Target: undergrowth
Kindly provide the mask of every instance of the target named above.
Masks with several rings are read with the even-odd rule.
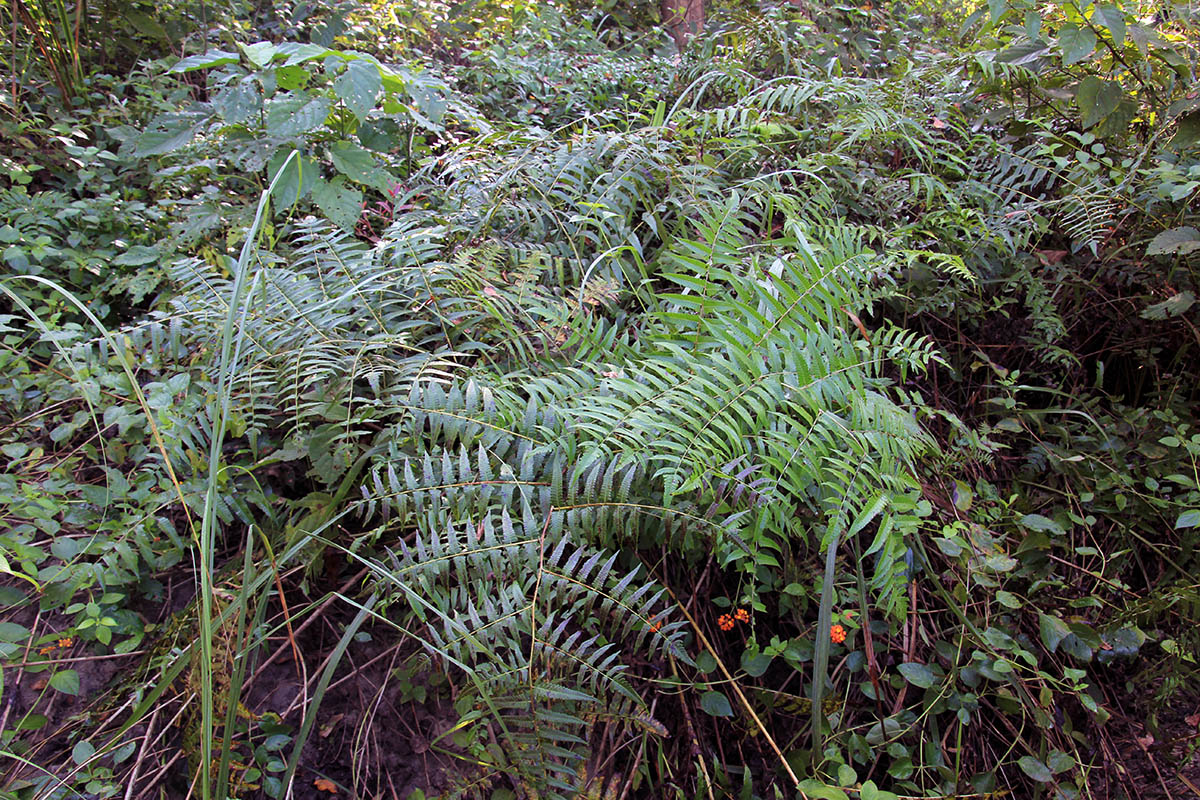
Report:
[[[651,11],[477,3],[384,16],[376,3],[208,9],[200,25],[184,5],[138,10],[158,26],[138,64],[85,35],[126,24],[87,4],[8,19],[46,36],[46,51],[11,50],[0,217],[7,275],[0,284],[0,447],[9,463],[0,475],[4,797],[427,797],[1142,797],[1196,790],[1200,492],[1196,307],[1200,162],[1194,10],[1008,2],[980,8],[775,5],[711,9],[706,31],[676,58]]]

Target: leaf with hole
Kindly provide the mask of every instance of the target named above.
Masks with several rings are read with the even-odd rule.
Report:
[[[360,121],[365,119],[367,115],[375,106],[383,87],[379,69],[373,62],[365,58],[358,58],[349,61],[343,71],[334,82],[333,87],[338,97]]]

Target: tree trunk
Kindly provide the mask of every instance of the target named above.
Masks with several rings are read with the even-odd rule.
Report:
[[[684,50],[689,39],[702,31],[704,23],[704,0],[661,0],[661,10],[663,21],[674,41],[677,49],[680,53]]]

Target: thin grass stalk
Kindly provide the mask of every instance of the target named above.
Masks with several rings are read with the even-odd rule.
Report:
[[[255,572],[253,556],[254,546],[254,530],[251,526],[247,531],[246,544],[244,548],[241,587],[236,601],[237,615],[234,630],[239,639],[235,659],[235,664],[230,676],[229,687],[217,779],[216,794],[218,798],[226,797],[233,750],[233,734],[240,705],[240,694],[246,664],[255,646],[250,640],[249,631],[256,630],[264,614],[266,604],[262,597],[257,605],[254,624],[246,628],[248,601],[253,589]],[[270,582],[263,584],[262,590],[265,596],[270,590]]]
[[[291,797],[295,774],[304,745],[315,723],[318,710],[334,674],[354,636],[365,621],[373,615],[372,609],[378,599],[379,594],[372,594],[360,608],[353,620],[349,623],[330,656],[309,704],[298,732],[282,779],[285,797]]]
[[[235,345],[235,326],[243,296],[247,294],[251,257],[257,244],[264,217],[277,184],[296,155],[293,150],[260,198],[254,219],[242,247],[236,267],[235,279],[221,336],[216,396],[217,413],[214,417],[204,509],[201,522],[199,550],[200,597],[201,693],[201,797],[205,800],[212,800],[212,755],[214,723],[213,692],[213,638],[212,613],[214,584],[217,487],[221,463],[221,451],[230,410],[232,379],[237,366],[236,352],[240,352],[243,336],[239,334]],[[245,315],[247,309],[241,309],[241,317]]]

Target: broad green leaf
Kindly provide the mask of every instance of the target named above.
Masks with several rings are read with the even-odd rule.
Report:
[[[1071,632],[1067,624],[1061,619],[1051,615],[1039,614],[1039,628],[1043,643],[1051,653],[1055,652],[1059,645]]]
[[[765,673],[772,660],[771,656],[760,653],[752,653],[746,650],[741,657],[741,665],[743,670],[752,677],[759,677]]]
[[[77,672],[73,670],[68,669],[55,672],[48,681],[49,686],[60,692],[71,695],[78,695],[80,688],[80,679]]]
[[[1193,227],[1187,226],[1181,226],[1162,232],[1155,236],[1147,248],[1146,255],[1150,256],[1180,254],[1186,254],[1200,248],[1200,231]]]
[[[317,97],[309,98],[301,92],[289,97],[277,99],[270,104],[267,115],[267,124],[266,129],[269,136],[290,137],[306,133],[322,126],[328,116],[331,104],[327,97]]]
[[[373,108],[382,90],[382,81],[378,67],[372,62],[364,58],[350,60],[343,71],[334,82],[334,89],[337,95],[361,122]]]
[[[1177,529],[1191,528],[1200,525],[1200,510],[1193,509],[1181,513],[1177,519],[1174,526]]]
[[[1046,764],[1053,773],[1058,774],[1074,768],[1076,761],[1074,757],[1060,750],[1053,750],[1047,757]]]
[[[1067,66],[1080,62],[1092,54],[1097,44],[1097,38],[1094,32],[1089,28],[1072,25],[1064,25],[1059,32],[1059,44],[1063,54],[1063,63]]]
[[[361,213],[363,198],[361,192],[346,185],[345,179],[339,176],[330,181],[317,179],[312,190],[314,200],[325,215],[336,225],[346,231],[353,231]]]
[[[842,789],[828,785],[811,778],[802,781],[798,788],[802,791],[804,795],[815,800],[849,800],[848,795]]]
[[[158,262],[162,257],[162,253],[156,248],[143,245],[134,245],[125,252],[113,259],[112,263],[123,266],[139,266]]]
[[[708,691],[701,696],[700,701],[701,709],[711,716],[720,717],[729,717],[733,715],[733,711],[728,699],[723,693],[716,691]]]
[[[276,45],[268,41],[263,41],[247,45],[239,43],[239,47],[245,55],[249,61],[257,67],[261,68],[269,64],[278,51]]]
[[[291,91],[302,88],[307,84],[311,77],[309,70],[302,66],[296,65],[292,66],[280,66],[275,68],[274,72],[278,89],[285,91]]]
[[[1006,607],[1014,609],[1020,608],[1022,604],[1019,598],[1015,595],[1007,591],[1001,590],[996,592],[996,598],[998,602]]]
[[[1194,111],[1180,118],[1177,123],[1177,130],[1175,135],[1168,144],[1173,148],[1178,149],[1189,147],[1200,141],[1200,111]]]
[[[1040,14],[1033,10],[1025,11],[1024,27],[1027,37],[1032,41],[1038,41],[1042,23],[1042,18]]]
[[[1018,564],[1018,560],[1008,555],[1000,554],[988,556],[984,558],[982,564],[985,569],[996,572],[1008,572],[1016,568]]]
[[[960,480],[955,480],[951,495],[955,508],[960,511],[965,512],[969,510],[972,504],[973,498],[973,493],[971,489],[967,484]]]
[[[251,82],[247,81],[229,85],[215,95],[212,102],[219,115],[227,122],[231,124],[240,124],[245,122],[260,111],[262,103],[257,87]]]
[[[892,792],[879,789],[873,780],[868,780],[862,783],[859,796],[861,800],[899,800],[899,796]]]
[[[334,52],[328,48],[317,44],[288,42],[281,44],[277,47],[277,55],[285,56],[284,67],[291,66],[324,57]]]
[[[865,738],[868,743],[873,746],[877,746],[881,745],[886,741],[890,741],[896,739],[904,728],[899,721],[892,717],[888,717],[881,723],[875,723],[868,731]]]
[[[219,50],[211,50],[207,53],[190,56],[182,59],[170,68],[169,73],[180,73],[230,64],[236,64],[240,59],[237,53]]]
[[[900,665],[898,669],[908,682],[919,688],[926,689],[930,688],[935,681],[935,677],[929,666],[925,664],[914,662],[905,662]]]
[[[1129,95],[1123,95],[1116,109],[1092,128],[1091,132],[1100,138],[1124,135],[1128,130],[1130,123],[1139,115],[1139,106]]]
[[[1094,76],[1089,76],[1080,82],[1076,95],[1076,102],[1081,112],[1081,123],[1084,128],[1089,128],[1110,115],[1116,110],[1123,96],[1123,91],[1118,83],[1101,79]]]
[[[1047,766],[1038,759],[1032,756],[1027,755],[1022,757],[1017,761],[1023,771],[1031,778],[1036,781],[1044,783],[1049,782],[1053,780],[1053,774]]]
[[[72,758],[76,765],[82,765],[95,754],[96,749],[89,741],[81,740],[75,744],[72,750]]]
[[[1179,316],[1187,312],[1195,304],[1195,295],[1190,291],[1183,291],[1175,294],[1165,300],[1147,307],[1139,314],[1142,318],[1152,320],[1162,320]],[[1199,240],[1196,245],[1200,246]],[[1176,527],[1180,527],[1177,522]]]
[[[23,626],[16,623],[8,622],[0,622],[0,642],[24,642],[30,634],[29,630]]]
[[[1051,54],[1051,48],[1042,42],[1028,41],[1019,43],[1007,48],[996,56],[995,60],[1002,63],[1008,63],[1015,66],[1028,65]]]
[[[1062,535],[1066,532],[1056,521],[1038,514],[1026,514],[1020,520],[1020,524],[1027,529],[1040,532],[1045,532],[1057,535]]]
[[[319,176],[318,167],[312,159],[301,156],[288,161],[291,150],[286,148],[277,151],[268,164],[269,181],[274,181],[281,165],[287,164],[286,171],[280,178],[273,195],[273,203],[277,210],[286,211],[300,199],[308,195]]]
[[[1119,48],[1124,42],[1126,31],[1126,24],[1124,12],[1113,3],[1100,3],[1095,5],[1095,15],[1109,31],[1115,45]]]
[[[341,141],[333,144],[329,150],[334,167],[343,175],[354,182],[374,187],[383,191],[387,191],[387,176],[378,166],[373,156],[367,151],[349,141]]]

